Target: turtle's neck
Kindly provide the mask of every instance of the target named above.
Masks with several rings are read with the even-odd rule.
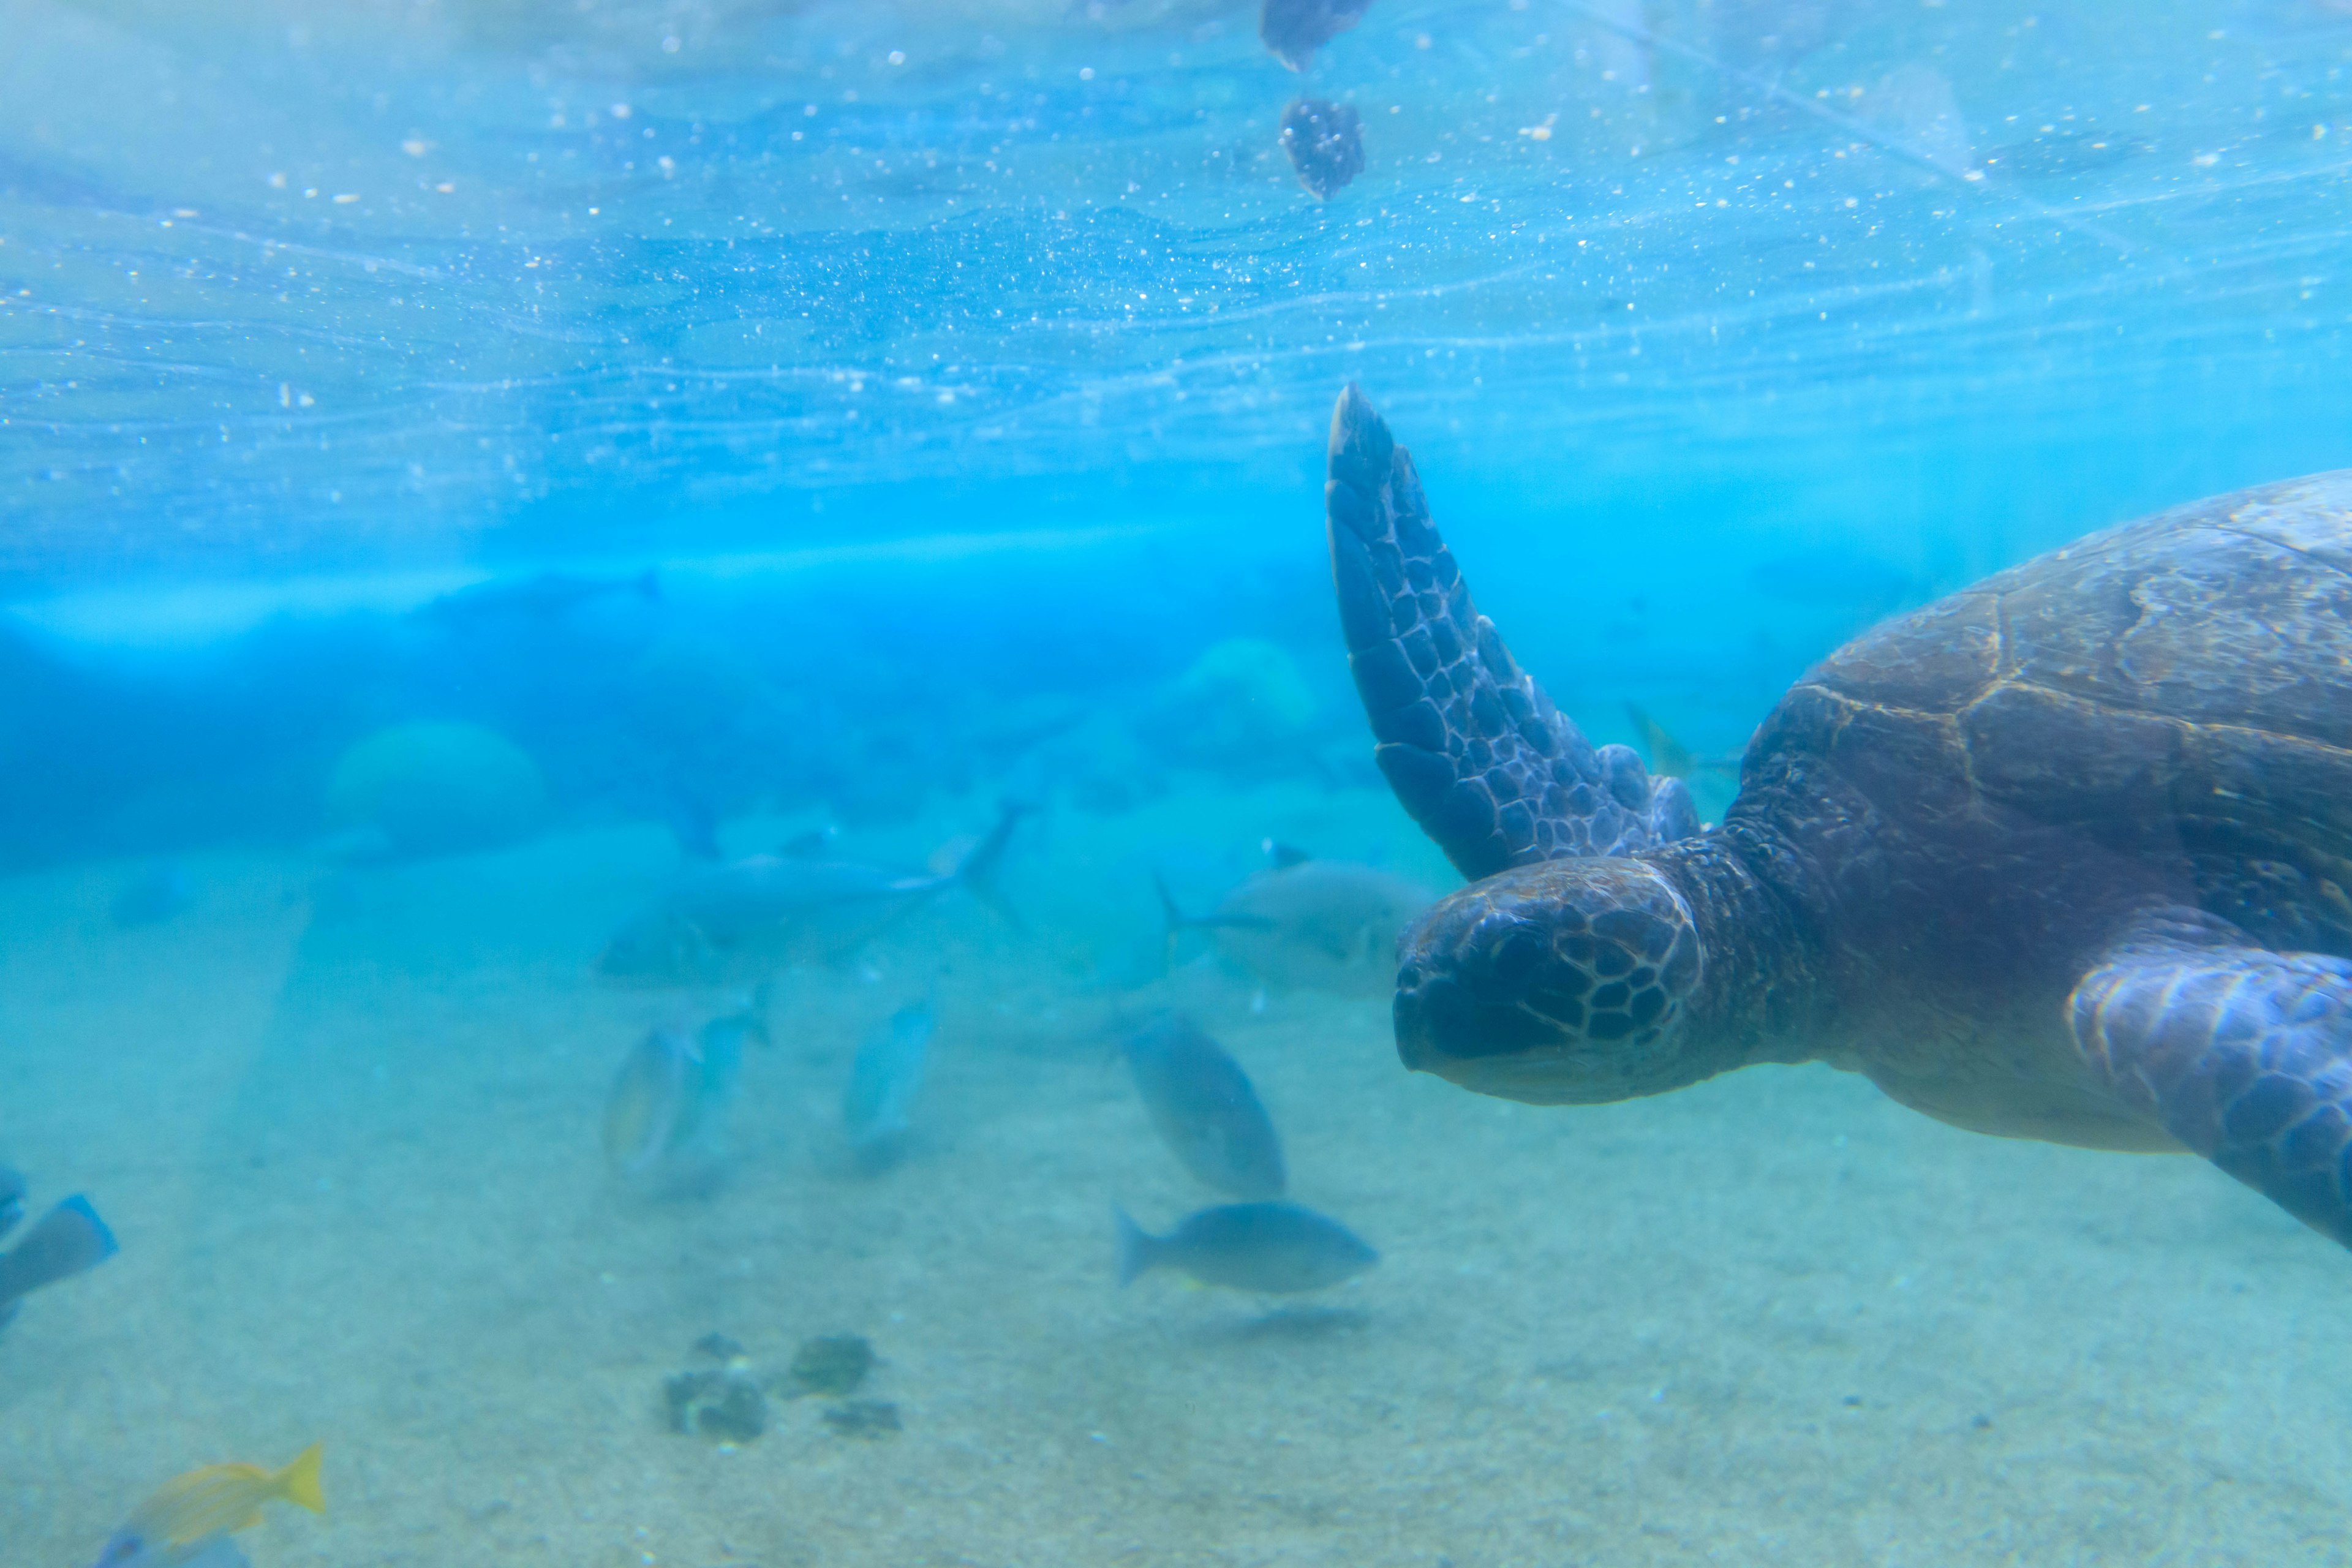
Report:
[[[1799,910],[1756,871],[1752,827],[1719,827],[1643,852],[1639,858],[1652,864],[1681,891],[1701,940],[1704,965],[1701,994],[1691,1021],[1709,1029],[1726,1058],[1719,1071],[1758,1063],[1793,1063],[1813,1058],[1825,1020],[1819,945]]]

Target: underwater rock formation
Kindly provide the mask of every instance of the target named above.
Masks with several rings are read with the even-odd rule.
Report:
[[[529,756],[505,737],[482,726],[459,722],[415,722],[381,730],[349,747],[336,763],[327,793],[327,815],[338,826],[373,829],[383,835],[385,850],[396,858],[415,858],[491,848],[519,841],[537,830],[546,816],[548,795],[540,770]]]

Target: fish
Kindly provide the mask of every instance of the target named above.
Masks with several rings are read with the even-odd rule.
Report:
[[[86,1197],[77,1194],[59,1203],[26,1231],[14,1247],[0,1257],[0,1328],[14,1317],[24,1298],[34,1291],[89,1271],[117,1253],[119,1244]],[[11,1230],[22,1216],[23,1179],[16,1177],[13,1193],[0,1189],[0,1235]]]
[[[1365,169],[1360,118],[1353,106],[1303,97],[1285,110],[1278,138],[1302,186],[1321,199],[1328,200]]]
[[[21,1173],[9,1167],[0,1165],[0,1239],[4,1237],[22,1219],[27,1185]]]
[[[110,1541],[93,1568],[224,1568],[243,1557],[219,1555],[220,1542],[261,1521],[266,1503],[283,1500],[317,1514],[325,1511],[320,1476],[322,1448],[316,1442],[276,1472],[250,1463],[219,1464],[187,1472],[165,1483],[140,1507]]]
[[[110,904],[110,918],[115,926],[125,929],[163,922],[185,910],[195,902],[195,886],[184,868],[170,860],[153,862],[123,881]]]
[[[1265,0],[1259,33],[1265,46],[1290,70],[1304,71],[1311,63],[1316,50],[1339,34],[1355,26],[1369,8],[1370,0]]]
[[[607,1098],[603,1138],[608,1163],[617,1177],[665,1186],[693,1187],[707,1184],[728,1152],[727,1125],[740,1086],[742,1048],[746,1038],[767,1039],[761,1000],[741,1013],[712,1020],[691,1035],[679,1027],[658,1027],[649,1032],[622,1062]]]
[[[935,1031],[935,1008],[929,1001],[901,1008],[860,1043],[841,1102],[844,1126],[859,1163],[871,1171],[893,1163],[903,1152],[911,1106],[925,1077],[929,1047]]]
[[[438,595],[411,612],[412,617],[457,627],[519,621],[527,623],[557,619],[592,600],[629,594],[646,603],[658,603],[662,596],[656,568],[628,576],[605,578],[548,570],[527,577],[494,578]]]
[[[251,1561],[231,1535],[217,1535],[177,1548],[168,1545],[136,1550],[128,1557],[105,1562],[101,1568],[251,1568]]]
[[[1379,1262],[1377,1251],[1338,1221],[1290,1202],[1270,1201],[1218,1205],[1194,1212],[1165,1236],[1154,1236],[1139,1227],[1123,1210],[1114,1210],[1118,1231],[1118,1281],[1122,1288],[1154,1268],[1171,1268],[1202,1283],[1268,1293],[1297,1293],[1322,1289],[1358,1275]]]
[[[1277,1132],[1244,1069],[1221,1045],[1185,1016],[1172,1014],[1160,1016],[1125,1037],[1120,1049],[1156,1131],[1186,1170],[1204,1184],[1239,1198],[1267,1199],[1281,1196],[1286,1186],[1286,1163]]]
[[[1738,774],[1739,757],[1699,756],[1694,753],[1644,710],[1630,700],[1624,704],[1625,713],[1635,730],[1649,758],[1649,771],[1654,775],[1688,779],[1701,771]]]
[[[1008,802],[992,830],[946,871],[909,873],[814,853],[757,856],[688,874],[624,922],[595,959],[594,971],[607,982],[643,986],[686,986],[764,979],[797,963],[839,960],[950,889],[962,888],[1010,919],[993,882],[1013,830],[1027,807]]]
[[[1403,879],[1361,863],[1295,858],[1297,852],[1269,845],[1276,853],[1275,866],[1255,874],[1227,894],[1209,916],[1187,916],[1158,876],[1154,876],[1171,946],[1183,931],[1205,931],[1223,956],[1265,984],[1362,996],[1386,996],[1394,989],[1397,938],[1404,927],[1435,900],[1431,891]]]

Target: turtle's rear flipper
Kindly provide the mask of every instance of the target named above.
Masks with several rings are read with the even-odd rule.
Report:
[[[2324,1234],[2352,1247],[2352,963],[2318,954],[2277,952],[2241,944],[2244,938],[2193,915],[2137,936],[2078,984],[2069,1005],[2074,1036],[2090,1063],[2122,1096],[2155,1116],[2174,1137]]]
[[[1402,804],[1465,876],[1475,879],[1516,865],[1570,856],[1624,855],[1696,832],[1698,825],[1687,791],[1678,779],[1652,780],[1631,747],[1594,747],[1518,668],[1490,622],[1481,616],[1432,521],[1412,463],[1368,402],[1351,384],[1335,408],[1328,451],[1327,516],[1335,585],[1352,673],[1376,739],[1376,760]]]

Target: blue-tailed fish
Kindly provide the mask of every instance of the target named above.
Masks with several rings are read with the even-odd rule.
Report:
[[[145,1501],[108,1543],[95,1568],[189,1568],[197,1563],[213,1568],[220,1541],[261,1521],[266,1503],[283,1500],[319,1514],[325,1510],[320,1479],[321,1446],[314,1443],[283,1468],[275,1471],[249,1463],[219,1464],[194,1470],[168,1481]]]
[[[607,1100],[603,1138],[608,1161],[618,1176],[658,1186],[703,1184],[716,1174],[728,1152],[727,1126],[740,1087],[742,1047],[747,1037],[767,1038],[757,1005],[750,1011],[711,1021],[692,1033],[679,1027],[655,1028],[631,1050],[617,1072]]]
[[[886,1166],[899,1158],[908,1129],[911,1106],[924,1079],[929,1044],[935,1030],[935,1009],[929,1001],[900,1009],[860,1043],[843,1097],[843,1124],[858,1162],[871,1170]]]
[[[0,1327],[13,1318],[21,1300],[33,1291],[89,1271],[117,1253],[117,1241],[85,1197],[77,1194],[63,1201],[26,1231],[15,1247],[0,1257]],[[5,1178],[0,1178],[0,1234],[11,1230],[22,1215],[22,1181],[16,1177],[12,1191]]]
[[[1236,1197],[1260,1200],[1280,1196],[1287,1182],[1279,1137],[1246,1074],[1219,1043],[1181,1015],[1163,1015],[1124,1037],[1120,1048],[1154,1127],[1171,1152],[1198,1181]]]
[[[1118,1231],[1118,1278],[1121,1287],[1156,1268],[1172,1268],[1202,1283],[1268,1293],[1297,1293],[1335,1285],[1370,1268],[1379,1260],[1377,1251],[1337,1221],[1286,1201],[1221,1205],[1191,1214],[1165,1237],[1146,1233],[1122,1211],[1115,1211]]]
[[[951,889],[961,887],[1002,911],[993,879],[1015,825],[1026,808],[1008,803],[992,831],[943,872],[907,872],[825,856],[821,842],[804,847],[812,852],[758,856],[691,873],[625,921],[603,949],[594,965],[599,975],[615,983],[652,986],[719,984],[767,978],[796,963],[838,960]]]
[[[1397,971],[1396,942],[1404,926],[1434,901],[1432,892],[1399,876],[1357,862],[1313,859],[1287,847],[1268,844],[1275,865],[1244,879],[1206,916],[1187,916],[1155,877],[1171,944],[1182,931],[1204,931],[1225,958],[1265,984],[1357,995],[1385,997],[1392,993]]]

